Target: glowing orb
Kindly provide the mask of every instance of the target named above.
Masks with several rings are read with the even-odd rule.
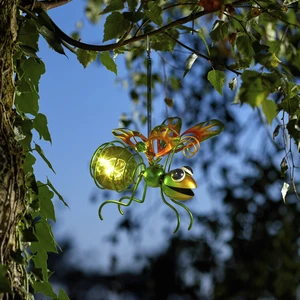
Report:
[[[106,189],[113,190],[120,192],[126,189],[133,183],[137,167],[137,163],[133,154],[126,148],[118,146],[113,145],[109,145],[102,148],[101,145],[94,155],[91,163],[92,175],[97,184],[102,188]]]

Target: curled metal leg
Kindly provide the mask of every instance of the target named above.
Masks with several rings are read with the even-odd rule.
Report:
[[[164,196],[162,189],[161,190],[161,194],[163,202],[168,206],[175,212],[177,219],[177,225],[173,233],[175,233],[179,230],[180,224],[180,216],[178,212],[175,207],[171,205],[171,204],[167,202]]]
[[[171,201],[185,209],[188,213],[190,217],[190,223],[188,229],[189,231],[192,228],[194,220],[193,216],[191,212],[188,207],[183,204],[183,203],[176,201],[172,199],[170,199]]]

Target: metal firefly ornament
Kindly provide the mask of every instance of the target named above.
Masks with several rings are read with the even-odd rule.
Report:
[[[178,117],[167,118],[162,124],[151,129],[151,81],[150,83],[151,73],[150,46],[149,39],[147,39],[147,50],[148,54],[147,63],[148,86],[147,97],[147,104],[148,138],[139,132],[123,128],[119,128],[112,131],[113,135],[119,139],[99,146],[92,157],[90,165],[90,172],[97,186],[101,189],[113,190],[119,192],[129,190],[132,194],[123,196],[118,200],[108,200],[101,204],[99,208],[99,216],[102,221],[102,207],[108,203],[114,203],[118,205],[119,212],[123,215],[122,207],[127,207],[133,202],[143,203],[146,198],[147,187],[160,188],[161,199],[165,204],[173,210],[177,218],[177,225],[173,233],[178,232],[180,225],[180,215],[176,209],[172,204],[178,205],[185,209],[189,215],[190,219],[188,230],[192,229],[193,221],[193,216],[189,208],[181,202],[190,199],[195,195],[193,191],[197,186],[193,176],[192,168],[188,166],[184,166],[180,168],[171,169],[173,158],[175,153],[182,151],[186,157],[191,157],[195,155],[200,148],[200,142],[206,140],[219,134],[223,131],[224,127],[223,123],[218,120],[213,120],[200,123],[192,127],[180,134],[182,124],[182,120]],[[138,188],[142,181],[144,185],[143,193],[140,199],[136,196]],[[148,167],[140,154],[143,152],[147,159]],[[164,164],[161,164],[163,158],[165,158]],[[167,196],[170,201],[166,201]]]

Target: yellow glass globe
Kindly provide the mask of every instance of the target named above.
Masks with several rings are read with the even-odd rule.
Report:
[[[94,178],[103,188],[120,192],[126,189],[134,182],[135,172],[137,167],[137,163],[135,159],[133,154],[127,149],[119,146],[112,145],[99,150],[99,152],[95,155],[92,163],[93,175]]]

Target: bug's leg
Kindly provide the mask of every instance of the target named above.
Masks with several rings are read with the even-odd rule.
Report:
[[[171,205],[171,204],[167,202],[164,196],[162,189],[161,190],[161,194],[163,202],[168,206],[175,212],[177,219],[177,225],[173,233],[176,233],[178,230],[180,226],[180,216],[178,212],[175,207]]]
[[[123,215],[125,213],[122,210],[121,205],[124,206],[129,206],[133,200],[134,201],[139,203],[143,203],[145,201],[147,186],[147,185],[145,182],[144,188],[143,195],[141,200],[135,197],[134,197],[138,186],[141,180],[142,176],[140,176],[134,188],[131,196],[123,196],[119,201],[118,208],[120,213]],[[129,199],[129,202],[125,204],[125,203],[121,202],[126,199]]]
[[[188,228],[189,231],[192,228],[194,220],[193,216],[189,208],[180,202],[173,200],[175,199],[170,199],[172,202],[184,208],[188,213],[190,217],[190,224]]]
[[[102,203],[99,208],[98,213],[100,219],[103,220],[102,214],[102,210],[103,206],[109,203],[114,203],[118,205],[119,211],[122,215],[124,214],[121,208],[121,204],[123,206],[128,206],[130,205],[132,201],[140,202],[140,200],[136,199],[134,196],[136,192],[138,186],[142,178],[142,174],[141,174],[138,179],[133,189],[132,196],[124,196],[119,199],[119,201],[115,200],[108,200]],[[129,199],[129,201],[130,202],[126,203],[121,202],[125,199]]]

